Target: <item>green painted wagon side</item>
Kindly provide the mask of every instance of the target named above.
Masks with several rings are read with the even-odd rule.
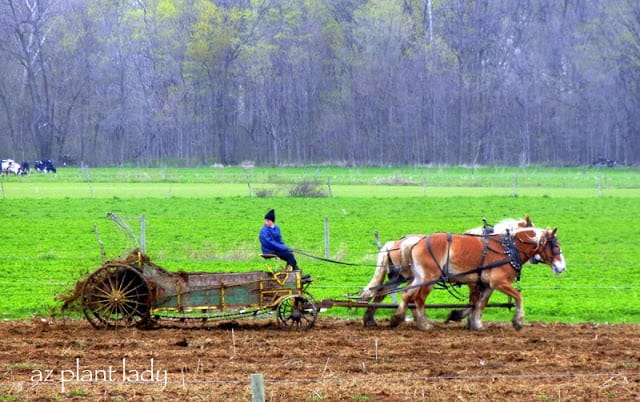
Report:
[[[270,308],[283,297],[295,294],[302,295],[299,272],[281,271],[272,272],[257,271],[242,273],[179,273],[168,276],[161,274],[152,266],[145,266],[143,268],[143,276],[157,285],[152,304],[152,312],[164,310],[170,310],[181,311],[187,309],[214,310],[224,310],[255,307],[260,308]]]

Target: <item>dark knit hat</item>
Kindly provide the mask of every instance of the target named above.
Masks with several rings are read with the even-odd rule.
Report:
[[[275,211],[272,209],[268,211],[264,218],[272,221],[275,222]]]

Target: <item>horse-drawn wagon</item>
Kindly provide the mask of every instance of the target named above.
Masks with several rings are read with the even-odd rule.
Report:
[[[373,278],[355,300],[326,299],[317,305],[307,289],[312,279],[280,264],[275,255],[262,255],[275,263],[265,265],[266,270],[237,273],[170,272],[155,264],[138,247],[122,260],[108,261],[77,285],[71,301],[79,300],[82,312],[95,328],[132,327],[151,327],[164,321],[205,323],[211,320],[226,320],[275,313],[280,327],[304,330],[314,327],[319,310],[335,307],[365,308],[364,325],[375,325],[374,314],[377,308],[391,308],[398,309],[389,323],[394,327],[404,320],[406,309],[411,307],[421,330],[429,327],[424,314],[425,300],[431,289],[438,285],[465,284],[469,287],[469,304],[426,305],[431,308],[462,308],[453,311],[448,320],[458,321],[467,316],[470,329],[480,329],[482,311],[486,307],[516,307],[513,323],[516,329],[521,329],[523,316],[521,295],[511,285],[518,278],[522,264],[530,260],[545,262],[557,273],[564,271],[565,263],[554,230],[535,229],[528,216],[521,221],[507,220],[500,222],[487,233],[487,223],[478,234],[470,230],[466,234],[436,233],[429,235],[411,235],[397,241],[392,241],[379,248],[378,261]],[[514,300],[507,303],[488,304],[488,300],[495,288]],[[381,304],[386,295],[401,291],[404,295],[399,303]],[[110,214],[113,219],[134,237],[130,228]],[[418,280],[411,276],[414,270],[419,273]],[[412,282],[409,286],[399,287],[402,282]],[[500,280],[492,279],[494,272]]]
[[[311,280],[301,276],[300,272],[277,268],[260,271],[237,273],[170,272],[153,263],[138,249],[134,249],[125,259],[107,262],[86,278],[80,285],[80,305],[87,319],[95,328],[126,327],[150,327],[167,320],[185,322],[217,320],[260,315],[269,312],[275,312],[278,323],[282,328],[309,329],[314,325],[318,311],[311,296],[306,289]]]

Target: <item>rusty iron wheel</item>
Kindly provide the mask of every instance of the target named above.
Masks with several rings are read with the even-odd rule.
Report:
[[[81,303],[84,314],[91,324],[96,328],[112,328],[137,326],[144,327],[149,321],[149,317],[151,300],[150,287],[140,271],[128,265],[111,263],[100,268],[87,279],[84,285]]]
[[[291,295],[286,297],[278,303],[277,310],[277,315],[278,323],[282,328],[298,330],[310,330],[314,325],[318,314],[318,310],[313,301],[304,296],[296,295]]]

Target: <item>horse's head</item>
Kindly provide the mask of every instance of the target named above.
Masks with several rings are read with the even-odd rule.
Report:
[[[508,231],[512,233],[520,229],[526,228],[530,228],[535,226],[527,214],[523,219],[519,220],[508,218],[509,219],[504,219],[494,225],[494,233],[505,233]]]
[[[515,221],[516,228],[513,229],[522,228],[526,228],[533,227],[535,226],[531,220],[528,214],[522,219],[517,221]]]
[[[565,271],[566,265],[562,251],[558,240],[556,236],[557,228],[544,230],[533,228],[526,228],[517,232],[516,237],[522,244],[527,245],[523,250],[527,256],[534,260],[548,264],[552,269],[555,274],[559,274]]]
[[[537,255],[539,255],[542,261],[548,264],[552,267],[554,274],[559,274],[565,271],[566,265],[564,257],[558,240],[556,236],[557,231],[557,227],[552,230],[545,230],[539,240],[538,251]]]

